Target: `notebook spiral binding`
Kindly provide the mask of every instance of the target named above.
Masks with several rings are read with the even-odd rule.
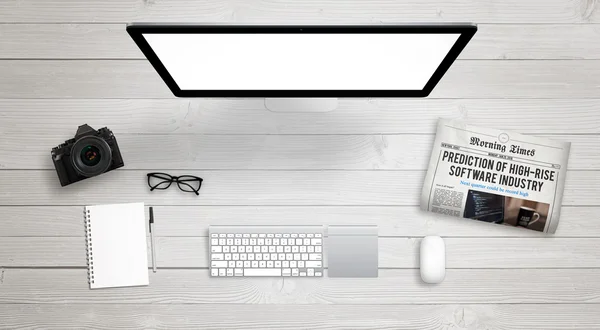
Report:
[[[94,274],[93,257],[92,240],[91,231],[90,210],[84,207],[84,218],[86,237],[87,252],[86,252],[88,267],[88,282],[93,285],[94,282]]]

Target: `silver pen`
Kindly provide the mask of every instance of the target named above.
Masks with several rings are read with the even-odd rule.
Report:
[[[153,207],[149,207],[150,220],[149,221],[149,228],[151,239],[152,262],[153,272],[156,272],[156,260],[155,247],[155,243],[153,231],[154,222],[153,211]]]

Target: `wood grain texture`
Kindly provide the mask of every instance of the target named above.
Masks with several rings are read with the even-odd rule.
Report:
[[[22,136],[24,132],[52,136],[61,135],[61,139],[48,146],[50,148],[74,136],[77,127],[85,123],[97,128],[107,126],[113,130],[118,138],[123,133],[140,134],[167,134],[171,135],[190,134],[221,134],[229,136],[239,134],[341,134],[349,135],[364,134],[434,134],[439,117],[465,120],[474,125],[510,130],[531,134],[600,134],[600,99],[579,99],[575,100],[543,99],[408,99],[340,99],[338,108],[328,113],[275,113],[265,109],[263,99],[28,99],[0,99],[0,132],[5,133],[5,138]]]
[[[195,175],[204,179],[200,195],[180,192],[176,187],[163,191],[150,192],[147,183],[146,171],[116,169],[99,177],[82,181],[66,187],[60,187],[55,170],[26,171],[22,170],[10,170],[0,171],[0,205],[92,205],[96,204],[143,201],[150,205],[338,205],[368,205],[411,206],[418,205],[425,171],[206,171],[186,170],[184,174],[176,171],[171,175]],[[600,178],[595,171],[568,171],[562,205],[573,206],[600,206]],[[96,184],[101,177],[102,185]]]
[[[127,33],[125,24],[20,24],[16,25],[4,24],[0,26],[0,59],[146,59]],[[460,59],[600,59],[600,44],[589,41],[600,39],[600,25],[588,24],[536,24],[513,24],[507,25],[479,24],[477,34],[461,54]]]
[[[127,169],[146,170],[151,171],[157,168],[176,170],[311,170],[425,170],[428,164],[434,139],[434,135],[283,135],[237,135],[233,136],[211,135],[141,135],[119,134],[117,139],[121,153],[126,161]],[[0,169],[55,169],[49,151],[52,147],[68,139],[69,135],[57,136],[48,135],[40,136],[35,129],[16,135],[0,135]],[[568,168],[572,170],[600,170],[600,136],[574,135],[550,135],[550,139],[572,143]]]
[[[600,22],[600,17],[595,1],[585,0],[530,0],[526,1],[512,0],[493,3],[468,0],[444,1],[435,0],[398,2],[393,0],[380,0],[318,1],[293,2],[282,0],[270,0],[266,1],[252,0],[241,1],[231,0],[206,0],[200,1],[178,0],[156,0],[152,1],[122,0],[54,0],[50,2],[42,0],[4,0],[0,5],[0,22],[17,23],[29,22],[38,23],[99,22],[118,23],[141,22],[244,22],[289,24],[294,23],[345,23],[354,24],[358,23],[407,22],[462,22],[495,23],[590,23]]]
[[[446,268],[581,268],[600,267],[600,252],[597,247],[600,242],[600,238],[503,238],[446,238]],[[85,241],[83,237],[4,237],[0,242],[0,266],[15,267],[86,267]],[[155,239],[156,245],[157,264],[159,268],[205,268],[209,266],[207,258],[208,237],[161,237]],[[381,237],[379,241],[379,268],[418,268],[418,253],[421,239],[413,238],[399,238]]]
[[[496,303],[500,304],[565,303],[597,303],[600,298],[600,284],[595,280],[600,273],[599,269],[450,269],[441,285],[428,285],[421,281],[418,271],[414,269],[396,270],[379,270],[379,278],[367,278],[361,279],[324,277],[317,279],[291,278],[211,278],[208,270],[176,269],[160,269],[155,273],[149,272],[150,285],[146,287],[124,288],[113,290],[89,290],[86,269],[17,269],[5,268],[4,273],[4,284],[0,286],[0,304],[79,304],[83,303],[106,304],[122,303],[127,304],[253,304],[340,304],[348,305],[365,304],[451,304]]]
[[[146,60],[96,60],[2,60],[0,64],[0,98],[174,98],[162,80]],[[600,95],[600,60],[566,60],[524,61],[460,60],[455,62],[431,94],[430,98],[561,98],[565,99],[596,98]]]
[[[235,305],[235,317],[232,318],[231,309],[218,304],[200,305],[127,305],[121,304],[105,305],[89,304],[43,305],[39,306],[14,304],[6,306],[0,313],[9,328],[20,329],[42,328],[47,329],[67,329],[140,328],[173,329],[187,328],[210,329],[349,329],[420,329],[424,330],[445,329],[477,329],[522,330],[523,325],[532,330],[575,329],[590,329],[595,327],[600,320],[597,306],[581,304],[521,305],[394,305],[375,306],[371,305],[349,306],[332,305],[322,306],[287,306]],[[30,317],[34,314],[38,316],[34,320]]]
[[[544,237],[543,233],[506,226],[497,226],[482,222],[450,217],[441,217],[435,214],[421,211],[417,206],[380,207],[376,206],[323,206],[319,207],[285,206],[162,206],[154,208],[156,233],[156,237],[206,236],[208,226],[217,224],[238,225],[252,224],[259,225],[295,225],[304,223],[318,225],[377,224],[380,237],[420,237],[430,235],[440,235],[446,237]],[[0,206],[0,237],[83,237],[81,210],[83,206],[30,206],[26,207],[10,206]],[[600,237],[600,229],[596,220],[600,212],[600,207],[563,207],[561,211],[561,221],[556,233],[551,237]]]

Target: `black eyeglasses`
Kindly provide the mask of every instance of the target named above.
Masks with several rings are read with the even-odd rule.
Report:
[[[192,192],[198,195],[203,181],[203,179],[199,177],[189,175],[179,176],[172,176],[168,174],[164,173],[155,172],[153,173],[149,173],[147,174],[150,191],[157,189],[164,190],[170,187],[173,182],[176,182],[180,190],[187,192]]]

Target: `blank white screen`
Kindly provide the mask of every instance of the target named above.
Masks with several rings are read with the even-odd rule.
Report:
[[[422,90],[459,37],[458,34],[143,34],[145,38],[181,90]]]

